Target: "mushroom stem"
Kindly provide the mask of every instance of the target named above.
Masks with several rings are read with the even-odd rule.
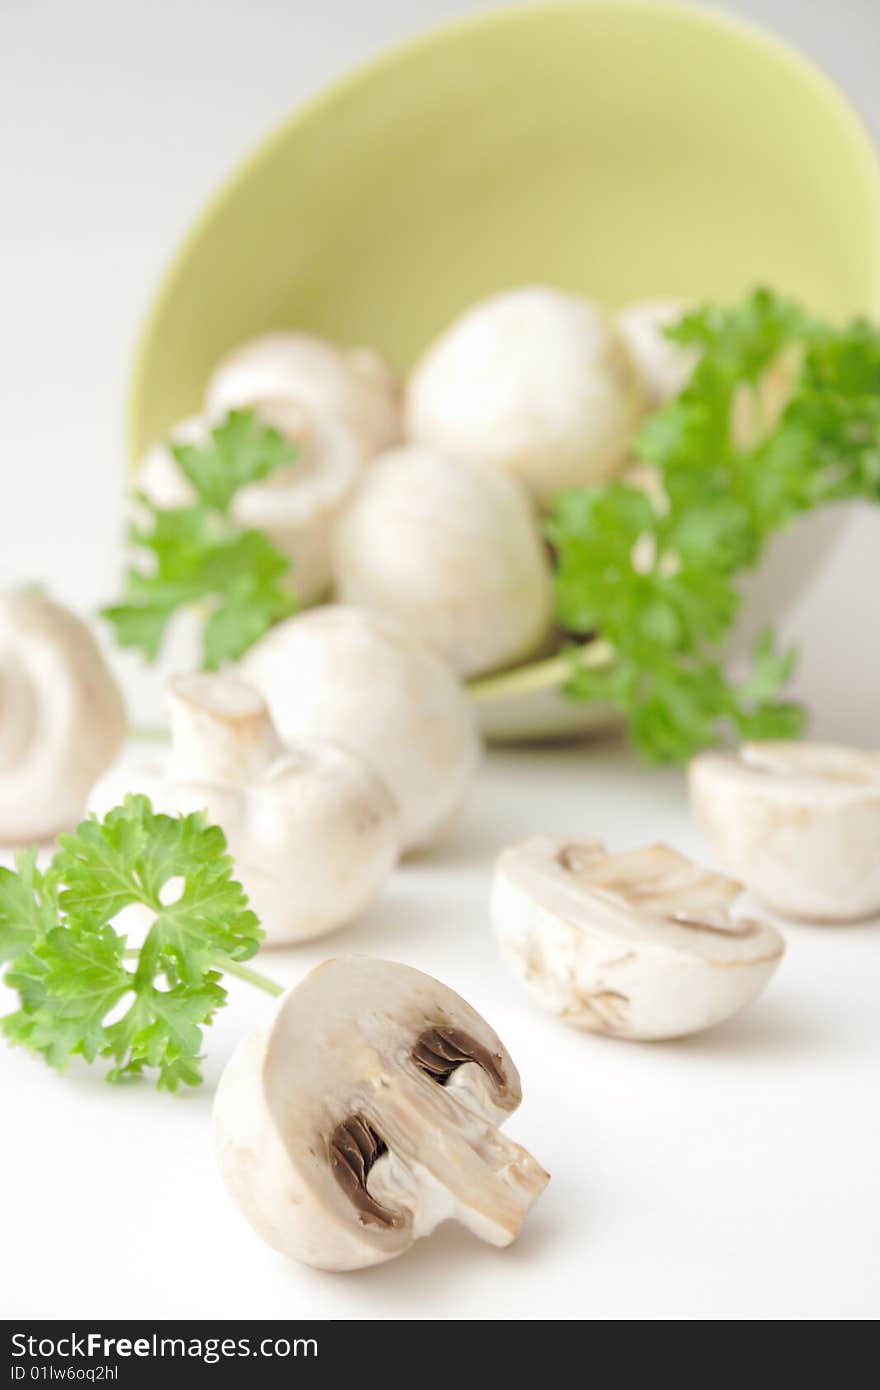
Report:
[[[280,997],[285,991],[286,987],[264,975],[226,957],[222,956],[216,958],[216,964],[223,973],[230,974],[275,997]],[[125,949],[123,954],[125,959],[140,959],[141,952],[139,948]]]
[[[173,772],[178,778],[205,781],[218,780],[245,784],[260,774],[282,751],[282,745],[264,700],[253,688],[230,678],[203,673],[174,677],[169,684]]]
[[[616,653],[612,645],[604,640],[596,640],[585,648],[574,664],[570,653],[565,653],[468,682],[466,688],[471,699],[476,702],[510,698],[534,691],[562,686],[578,666],[587,669],[594,669],[611,664]]]

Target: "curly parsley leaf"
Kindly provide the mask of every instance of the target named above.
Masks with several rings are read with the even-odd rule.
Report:
[[[759,561],[768,540],[799,515],[825,503],[857,497],[880,501],[880,331],[862,320],[838,330],[811,318],[792,304],[762,289],[733,309],[706,308],[687,316],[668,336],[701,354],[688,384],[678,397],[644,424],[636,451],[651,481],[622,481],[560,494],[545,529],[556,555],[555,595],[558,622],[572,634],[598,633],[610,650],[607,664],[586,668],[574,650],[566,694],[578,700],[600,699],[621,709],[638,750],[649,760],[680,760],[717,741],[727,729],[748,738],[794,737],[804,725],[804,712],[780,696],[794,664],[794,652],[777,652],[771,634],[764,634],[754,649],[750,673],[737,683],[724,669],[723,649],[739,607],[739,579]]]
[[[16,871],[0,866],[0,963],[14,959],[53,926],[56,919],[57,905],[53,883],[37,869],[35,849],[19,851],[16,857]]]
[[[101,820],[88,819],[71,835],[63,836],[47,876],[36,873],[31,855],[19,859],[19,871],[2,879],[3,904],[19,935],[6,941],[6,948],[21,947],[6,975],[6,983],[19,993],[19,1009],[1,1020],[6,1038],[42,1056],[49,1065],[62,1071],[72,1057],[111,1059],[107,1080],[117,1081],[154,1068],[160,1090],[200,1084],[202,1029],[227,999],[220,981],[222,971],[255,955],[261,938],[260,927],[234,874],[223,833],[200,813],[174,818],[154,813],[147,798],[136,795]],[[119,913],[135,903],[150,910],[153,919],[139,951],[128,951],[125,937],[113,924]]]
[[[166,509],[159,508],[142,494],[136,494],[137,504],[147,520],[130,524],[128,538],[137,560],[127,571],[123,600],[102,610],[121,646],[139,650],[148,662],[157,658],[168,624],[178,611],[198,605],[204,609],[203,665],[210,670],[237,659],[271,626],[296,610],[296,601],[287,581],[291,563],[263,532],[237,527],[228,514],[239,489],[259,481],[297,458],[297,448],[284,441],[278,432],[261,424],[251,412],[233,411],[204,445],[171,445],[171,450],[194,490],[193,505]]]
[[[298,447],[285,440],[277,430],[262,424],[252,411],[232,410],[223,423],[213,430],[208,441],[201,445],[170,443],[170,451],[190,483],[198,500],[206,509],[227,515],[236,493],[243,487],[262,480],[278,469],[296,462],[299,452]]]

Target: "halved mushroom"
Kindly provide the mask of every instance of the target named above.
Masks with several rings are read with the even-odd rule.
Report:
[[[312,415],[344,425],[356,438],[364,459],[396,443],[400,437],[400,388],[396,375],[379,354],[363,347],[344,351],[322,339],[300,332],[277,332],[264,334],[239,346],[222,359],[211,376],[206,393],[206,409],[213,416],[271,398],[296,402]]]
[[[620,332],[600,307],[572,294],[541,286],[509,290],[471,307],[430,346],[411,374],[407,398],[407,423],[411,439],[480,465],[495,467],[520,477],[541,505],[547,505],[559,489],[602,483],[622,469],[645,404],[639,375]]]
[[[820,743],[768,742],[744,745],[736,754],[704,753],[693,760],[688,771],[692,810],[722,865],[742,878],[748,887],[772,907],[789,916],[815,920],[845,921],[880,913],[880,753]]]
[[[532,653],[544,640],[551,625],[551,569],[529,499],[517,480],[422,447],[408,446],[381,454],[367,471],[334,536],[334,567],[339,597],[345,603],[387,613],[434,646],[459,674],[469,675],[499,667]]]
[[[390,618],[344,606],[330,605],[296,616],[277,625],[247,653],[241,666],[243,677],[262,692],[284,740],[290,742],[306,737],[327,738],[352,750],[373,767],[388,786],[400,810],[403,849],[412,850],[432,844],[451,822],[469,787],[479,756],[479,742],[469,701],[456,677],[434,651]]]
[[[713,1026],[739,1011],[755,998],[775,970],[785,946],[777,929],[753,919],[735,919],[730,909],[742,890],[741,884],[702,869],[663,844],[614,854],[596,840],[554,836],[537,838],[504,851],[497,865],[492,901],[492,920],[504,957],[541,1004],[574,1026],[618,1037],[649,1040],[681,1036]]]
[[[501,1134],[498,1127],[519,1105],[522,1087],[513,1061],[493,1030],[463,999],[433,978],[405,965],[349,956],[324,963],[281,1000],[269,1028],[242,1040],[220,1079],[214,1107],[214,1135],[220,1171],[233,1198],[261,1238],[290,1258],[327,1270],[351,1270],[389,1261],[448,1218],[458,1220],[483,1240],[501,1247],[515,1240],[528,1209],[547,1183],[547,1174],[527,1152]]]
[[[267,944],[286,944],[316,937],[355,919],[375,897],[396,862],[399,848],[399,816],[389,790],[368,764],[342,747],[312,738],[283,746],[262,696],[251,687],[229,676],[201,673],[173,678],[169,684],[172,749],[164,768],[153,761],[112,773],[93,792],[92,808],[104,812],[128,791],[148,794],[156,809],[176,814],[203,809],[225,833],[237,874],[263,927]]]
[[[264,424],[277,430],[287,440],[301,447],[295,462],[277,469],[262,481],[240,489],[232,503],[232,518],[238,525],[263,531],[292,563],[291,583],[301,603],[310,604],[324,595],[332,584],[331,543],[332,529],[352,493],[360,468],[359,446],[349,430],[333,421],[306,414],[300,406],[288,400],[267,398],[247,404]],[[147,452],[136,475],[136,487],[157,506],[167,508],[186,506],[192,501],[192,489],[167,444],[158,444]],[[180,423],[170,433],[170,444],[200,444],[206,442],[213,424],[208,419],[192,418]]]
[[[114,759],[125,737],[125,712],[122,697],[90,631],[78,618],[37,589],[23,589],[0,595],[0,843],[19,843],[44,840],[73,827],[81,816],[90,789]]]

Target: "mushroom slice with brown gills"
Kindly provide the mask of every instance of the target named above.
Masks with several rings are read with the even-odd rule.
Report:
[[[283,998],[268,1029],[243,1040],[223,1074],[215,1102],[215,1137],[219,1166],[230,1192],[259,1235],[294,1260],[329,1270],[355,1269],[392,1259],[447,1218],[459,1220],[482,1239],[502,1247],[515,1239],[528,1209],[547,1183],[547,1174],[525,1150],[502,1135],[498,1127],[521,1102],[520,1079],[510,1056],[491,1028],[464,1000],[433,978],[404,965],[348,956],[323,964]]]
[[[777,966],[785,945],[779,932],[770,924],[733,917],[732,907],[743,888],[738,882],[707,871],[663,844],[613,854],[598,840],[548,835],[505,850],[497,865],[492,901],[492,921],[504,957],[540,1003],[576,1027],[624,1038],[650,1040],[689,1034],[717,1024],[742,1009],[759,993]]]
[[[704,753],[693,760],[688,771],[692,811],[724,868],[740,876],[749,888],[773,908],[789,916],[822,921],[848,921],[880,912],[880,753],[830,744],[771,741],[744,745],[736,754]]]

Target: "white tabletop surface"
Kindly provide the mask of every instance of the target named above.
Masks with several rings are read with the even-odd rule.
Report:
[[[880,1106],[878,1100],[880,926],[787,929],[789,953],[765,996],[739,1020],[690,1041],[647,1047],[580,1036],[538,1012],[505,972],[488,933],[486,906],[492,855],[505,841],[540,830],[582,828],[621,846],[660,836],[683,849],[698,848],[686,816],[680,774],[648,771],[609,747],[492,756],[468,811],[442,852],[402,870],[368,920],[321,945],[269,957],[266,968],[291,983],[331,950],[384,954],[429,969],[465,994],[500,1031],[522,1070],[526,1100],[508,1128],[554,1175],[516,1247],[498,1253],[449,1226],[401,1261],[358,1276],[325,1276],[286,1264],[258,1242],[225,1197],[214,1168],[210,1140],[211,1089],[237,1037],[272,1006],[241,986],[209,1036],[206,1088],[177,1102],[141,1086],[111,1089],[84,1069],[61,1081],[26,1056],[1,1048],[3,1217],[0,1315],[33,1317],[186,1316],[451,1317],[854,1317],[880,1314]],[[453,14],[484,7],[473,0],[212,0],[80,0],[6,0],[0,7],[0,124],[5,188],[0,261],[0,385],[3,413],[0,585],[37,577],[85,613],[114,592],[120,560],[121,416],[134,333],[167,257],[208,193],[255,141],[306,95],[374,50]],[[783,630],[804,645],[799,680],[819,734],[877,745],[880,671],[876,613],[880,510],[856,509],[845,540]],[[880,130],[876,77],[880,14],[874,0],[730,0],[728,7],[792,39],[843,84],[875,133]],[[141,718],[147,688],[132,665],[117,665]]]
[[[640,1045],[578,1033],[537,1009],[501,963],[486,917],[492,860],[501,846],[538,829],[598,833],[616,848],[662,838],[686,852],[703,850],[688,818],[680,773],[643,770],[621,749],[608,744],[492,755],[453,837],[429,857],[402,868],[368,918],[320,943],[260,956],[261,969],[290,984],[330,954],[357,952],[405,961],[436,975],[465,995],[495,1026],[521,1070],[525,1100],[506,1127],[553,1175],[515,1246],[497,1251],[450,1224],[394,1263],[356,1274],[329,1275],[288,1263],[258,1240],[228,1199],[213,1163],[210,1092],[238,1036],[267,1017],[273,1001],[233,981],[230,1003],[207,1036],[206,1087],[177,1100],[143,1084],[110,1088],[83,1064],[61,1079],[25,1054],[0,1048],[0,1088],[4,1097],[4,1246],[16,1256],[0,1263],[0,1306],[7,1317],[576,1318],[864,1318],[880,1316],[880,1107],[878,1101],[880,923],[843,927],[788,926],[786,956],[764,995],[739,1018],[691,1040]]]

